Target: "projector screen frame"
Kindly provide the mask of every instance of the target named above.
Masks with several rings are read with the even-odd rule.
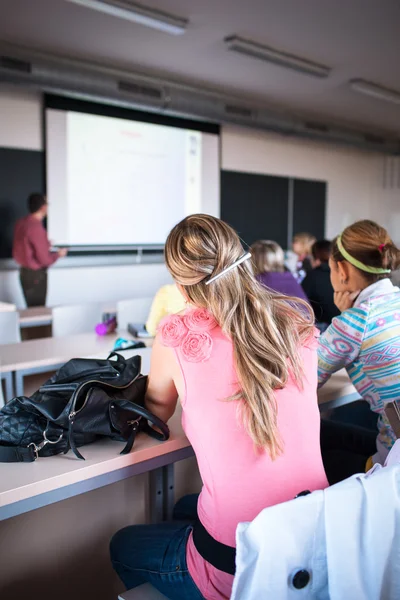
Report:
[[[80,99],[66,95],[49,93],[44,93],[42,107],[42,129],[44,152],[44,177],[45,193],[47,193],[47,127],[46,110],[51,109],[96,115],[171,127],[188,130],[198,131],[202,133],[218,136],[218,150],[219,164],[218,175],[220,179],[221,167],[221,125],[216,123],[169,115],[137,109],[129,108],[117,105]],[[136,262],[141,262],[142,257],[154,256],[155,262],[159,262],[164,249],[164,244],[129,244],[81,245],[68,245],[69,257],[101,256],[105,257],[119,255],[123,256],[132,255],[136,257]]]

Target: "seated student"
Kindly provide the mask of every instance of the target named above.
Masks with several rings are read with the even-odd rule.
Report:
[[[234,230],[222,221],[211,216],[198,214],[188,217],[173,228],[166,242],[165,253],[167,267],[191,306],[185,313],[166,318],[159,329],[153,348],[146,400],[146,407],[166,422],[175,413],[178,396],[182,404],[184,429],[195,452],[204,485],[198,501],[198,522],[178,522],[130,526],[118,532],[111,541],[111,556],[114,568],[128,589],[148,581],[173,600],[227,599],[231,596],[234,562],[227,568],[223,554],[227,544],[234,553],[236,527],[240,521],[250,521],[264,508],[293,498],[302,491],[325,488],[327,484],[321,458],[319,439],[320,420],[316,395],[317,379],[316,339],[310,308],[305,304],[306,311],[296,311],[284,298],[274,298],[255,281],[251,265]],[[216,567],[212,547],[217,547],[217,558],[225,563]]]
[[[312,235],[303,231],[303,233],[299,233],[294,236],[293,241],[292,248],[297,256],[296,273],[296,278],[300,283],[304,278],[312,269],[311,247],[317,239]]]
[[[163,318],[168,315],[180,312],[185,309],[185,299],[175,284],[170,284],[161,287],[157,292],[153,300],[149,315],[146,324],[146,329],[149,334],[154,337],[156,334],[158,325]]]
[[[384,402],[400,399],[400,290],[389,280],[390,272],[400,264],[400,252],[384,228],[369,220],[362,220],[346,228],[334,242],[330,262],[332,283],[335,293],[335,302],[341,313],[320,338],[318,354],[319,370],[318,376],[319,386],[323,385],[334,372],[345,367],[353,384],[363,399],[368,402],[372,411],[379,414],[378,425],[379,432],[376,440],[376,431],[369,434],[368,430],[349,424],[326,421],[322,423],[321,439],[324,462],[330,484],[366,469],[366,463],[377,462],[382,464],[395,440],[395,436],[384,414]]]
[[[250,248],[256,277],[259,282],[277,293],[300,298],[306,300],[306,296],[300,285],[291,272],[285,270],[284,261],[284,253],[282,249],[276,242],[267,240],[261,240],[254,243]]]
[[[319,329],[324,330],[327,326],[331,324],[333,318],[341,313],[334,303],[334,292],[330,277],[329,259],[331,254],[332,244],[329,240],[321,240],[314,243],[312,247],[313,264],[314,268],[306,276],[301,285],[309,300],[314,311],[316,322],[320,325]]]

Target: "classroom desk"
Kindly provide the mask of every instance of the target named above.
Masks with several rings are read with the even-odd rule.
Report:
[[[331,376],[331,377],[318,392],[318,402],[321,413],[322,412],[333,409],[346,404],[362,399],[350,380],[345,369],[342,369]]]
[[[101,356],[105,359],[112,350],[115,342],[119,336],[132,341],[132,337],[126,330],[103,336],[98,336],[93,332],[56,338],[46,338],[25,341],[14,344],[0,345],[0,376],[6,380],[6,401],[15,396],[23,396],[23,381],[25,375],[43,373],[60,368],[67,361],[75,357],[88,357]],[[148,346],[152,345],[152,339],[147,339],[143,342]],[[10,373],[12,380],[10,384]]]
[[[52,308],[48,307],[34,307],[20,310],[19,311],[19,320],[21,329],[22,328],[39,327],[53,324],[52,323]]]
[[[104,486],[146,472],[151,472],[151,514],[154,521],[170,516],[173,504],[174,475],[173,463],[195,455],[182,429],[180,421],[181,411],[179,406],[169,423],[171,434],[169,441],[160,443],[143,434],[139,435],[130,454],[124,456],[118,455],[124,443],[105,440],[83,447],[82,452],[86,459],[82,462],[71,453],[38,459],[35,463],[7,464],[0,463],[0,521]],[[329,409],[361,398],[351,384],[345,371],[341,371],[334,375],[328,383],[318,392],[318,399],[321,410]],[[150,349],[142,349],[142,353],[150,353]],[[138,351],[132,350],[125,353],[131,355]]]
[[[125,443],[108,440],[104,440],[85,446],[81,450],[86,460],[82,461],[76,458],[71,451],[66,455],[59,455],[39,459],[33,463],[0,463],[0,521],[22,514],[27,512],[122,480],[135,475],[151,472],[150,485],[151,517],[154,522],[170,516],[174,500],[174,480],[173,463],[195,455],[182,429],[180,422],[180,409],[178,409],[169,423],[171,435],[167,442],[159,442],[142,433],[138,435],[131,453],[123,456],[119,454]]]
[[[19,320],[21,328],[40,327],[52,324],[53,316],[53,308],[51,307],[41,306],[43,307],[33,307],[19,310]],[[116,304],[105,303],[103,307],[103,312],[113,313],[116,312]]]

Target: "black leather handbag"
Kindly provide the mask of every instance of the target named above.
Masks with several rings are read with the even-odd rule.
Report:
[[[137,433],[142,430],[154,438],[163,441],[169,438],[168,426],[144,407],[147,377],[140,374],[141,364],[141,356],[136,356],[127,360],[117,353],[112,353],[107,360],[87,359],[71,359],[31,397],[17,397],[8,402],[0,411],[0,462],[32,462],[38,458],[67,452],[70,448],[78,458],[85,460],[77,448],[105,437],[126,442],[121,454],[128,454],[132,448]]]

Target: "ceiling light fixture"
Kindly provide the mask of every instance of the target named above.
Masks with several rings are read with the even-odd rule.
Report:
[[[354,79],[350,81],[350,86],[352,90],[377,99],[382,100],[396,104],[400,104],[400,92],[395,91],[366,81],[361,79]]]
[[[66,0],[76,4],[99,11],[100,12],[133,22],[174,35],[179,35],[185,33],[188,21],[182,18],[176,17],[158,10],[148,8],[128,0]]]
[[[264,45],[260,44],[235,36],[231,36],[224,39],[227,48],[232,51],[268,62],[303,73],[317,77],[326,78],[330,73],[330,68],[272,48]]]

